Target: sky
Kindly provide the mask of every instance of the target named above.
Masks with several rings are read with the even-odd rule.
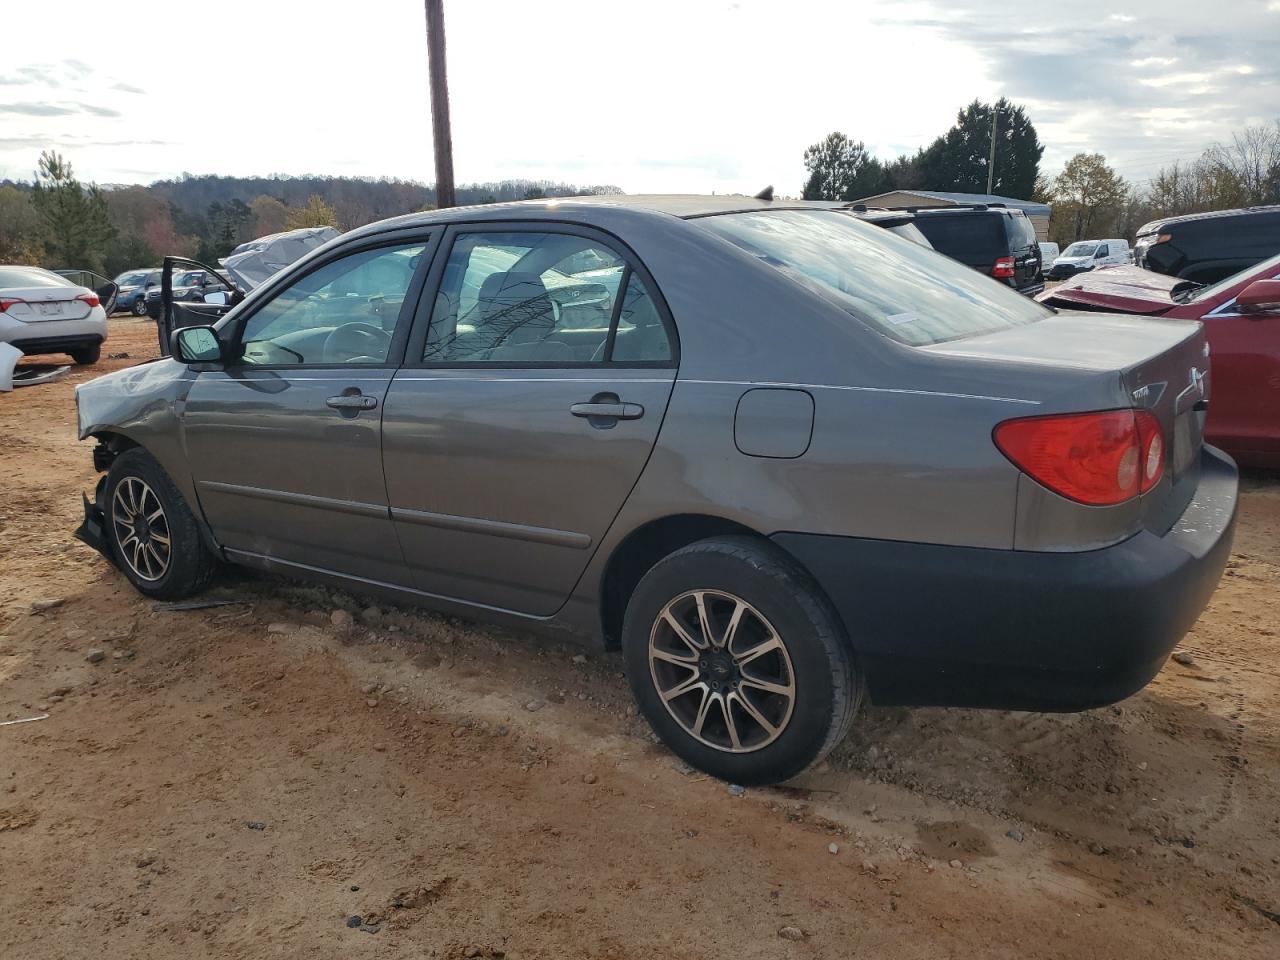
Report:
[[[804,182],[803,149],[835,130],[844,132],[884,159],[917,150],[948,128],[966,102],[1004,97],[1024,105],[1046,147],[1041,170],[1052,175],[1077,151],[1100,151],[1125,178],[1140,184],[1167,162],[1192,158],[1236,129],[1280,120],[1280,0],[1162,0],[1158,3],[1090,0],[1013,4],[1005,0],[845,0],[678,0],[445,0],[455,173],[459,183],[518,178],[615,185],[629,192],[754,192],[771,183],[781,195],[797,195]],[[364,0],[356,4],[229,0],[183,12],[155,0],[61,0],[54,17],[41,4],[15,4],[4,13],[7,41],[0,50],[0,178],[30,179],[42,148],[62,151],[82,182],[145,183],[182,174],[383,176],[434,181],[422,0]]]

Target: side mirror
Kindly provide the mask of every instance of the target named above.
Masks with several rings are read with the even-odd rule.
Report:
[[[213,328],[209,326],[189,326],[175,330],[171,338],[171,356],[183,363],[190,364],[213,363],[221,362],[223,355],[222,344]]]
[[[229,294],[225,291],[217,291],[204,294],[203,300],[206,304],[225,305],[229,302]]]
[[[1280,314],[1280,280],[1256,280],[1246,286],[1238,295],[1236,301],[1238,310],[1242,313],[1263,315],[1270,314]]]

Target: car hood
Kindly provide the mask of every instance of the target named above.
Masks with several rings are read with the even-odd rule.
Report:
[[[1161,314],[1177,306],[1170,293],[1186,281],[1130,266],[1118,266],[1073,278],[1035,298],[1048,305],[1074,309],[1097,310],[1146,315]]]
[[[1055,265],[1076,266],[1092,260],[1092,256],[1071,257],[1060,256],[1054,259],[1053,264]]]

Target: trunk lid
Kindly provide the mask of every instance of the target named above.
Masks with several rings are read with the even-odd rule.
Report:
[[[76,320],[86,318],[92,309],[85,301],[76,299],[80,296],[93,295],[93,291],[81,287],[48,285],[18,288],[6,287],[0,294],[0,299],[17,302],[10,303],[5,311],[6,316],[19,321],[29,323],[62,320]]]
[[[1064,312],[1040,322],[923,348],[931,353],[1050,368],[1058,374],[1080,373],[1078,380],[1068,377],[1045,413],[1074,412],[1129,407],[1151,411],[1161,424],[1166,454],[1165,472],[1171,483],[1161,482],[1143,498],[1143,520],[1152,529],[1167,530],[1190,499],[1198,476],[1205,415],[1210,394],[1209,351],[1202,324],[1197,322],[1150,319],[1110,314]]]

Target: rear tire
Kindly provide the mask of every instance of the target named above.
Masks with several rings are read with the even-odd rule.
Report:
[[[214,579],[220,565],[203,541],[198,522],[173,482],[155,460],[142,448],[133,448],[117,456],[108,473],[103,495],[108,544],[119,568],[138,591],[149,597],[167,600],[181,599],[199,593]]]
[[[99,361],[101,354],[101,344],[96,344],[68,351],[76,365],[92,365]]]
[[[860,702],[863,688],[840,620],[812,577],[787,555],[766,541],[740,536],[726,536],[695,542],[660,561],[641,579],[626,609],[622,643],[627,675],[641,710],[662,741],[688,763],[718,778],[744,785],[775,783],[793,777],[821,759],[844,737]]]

